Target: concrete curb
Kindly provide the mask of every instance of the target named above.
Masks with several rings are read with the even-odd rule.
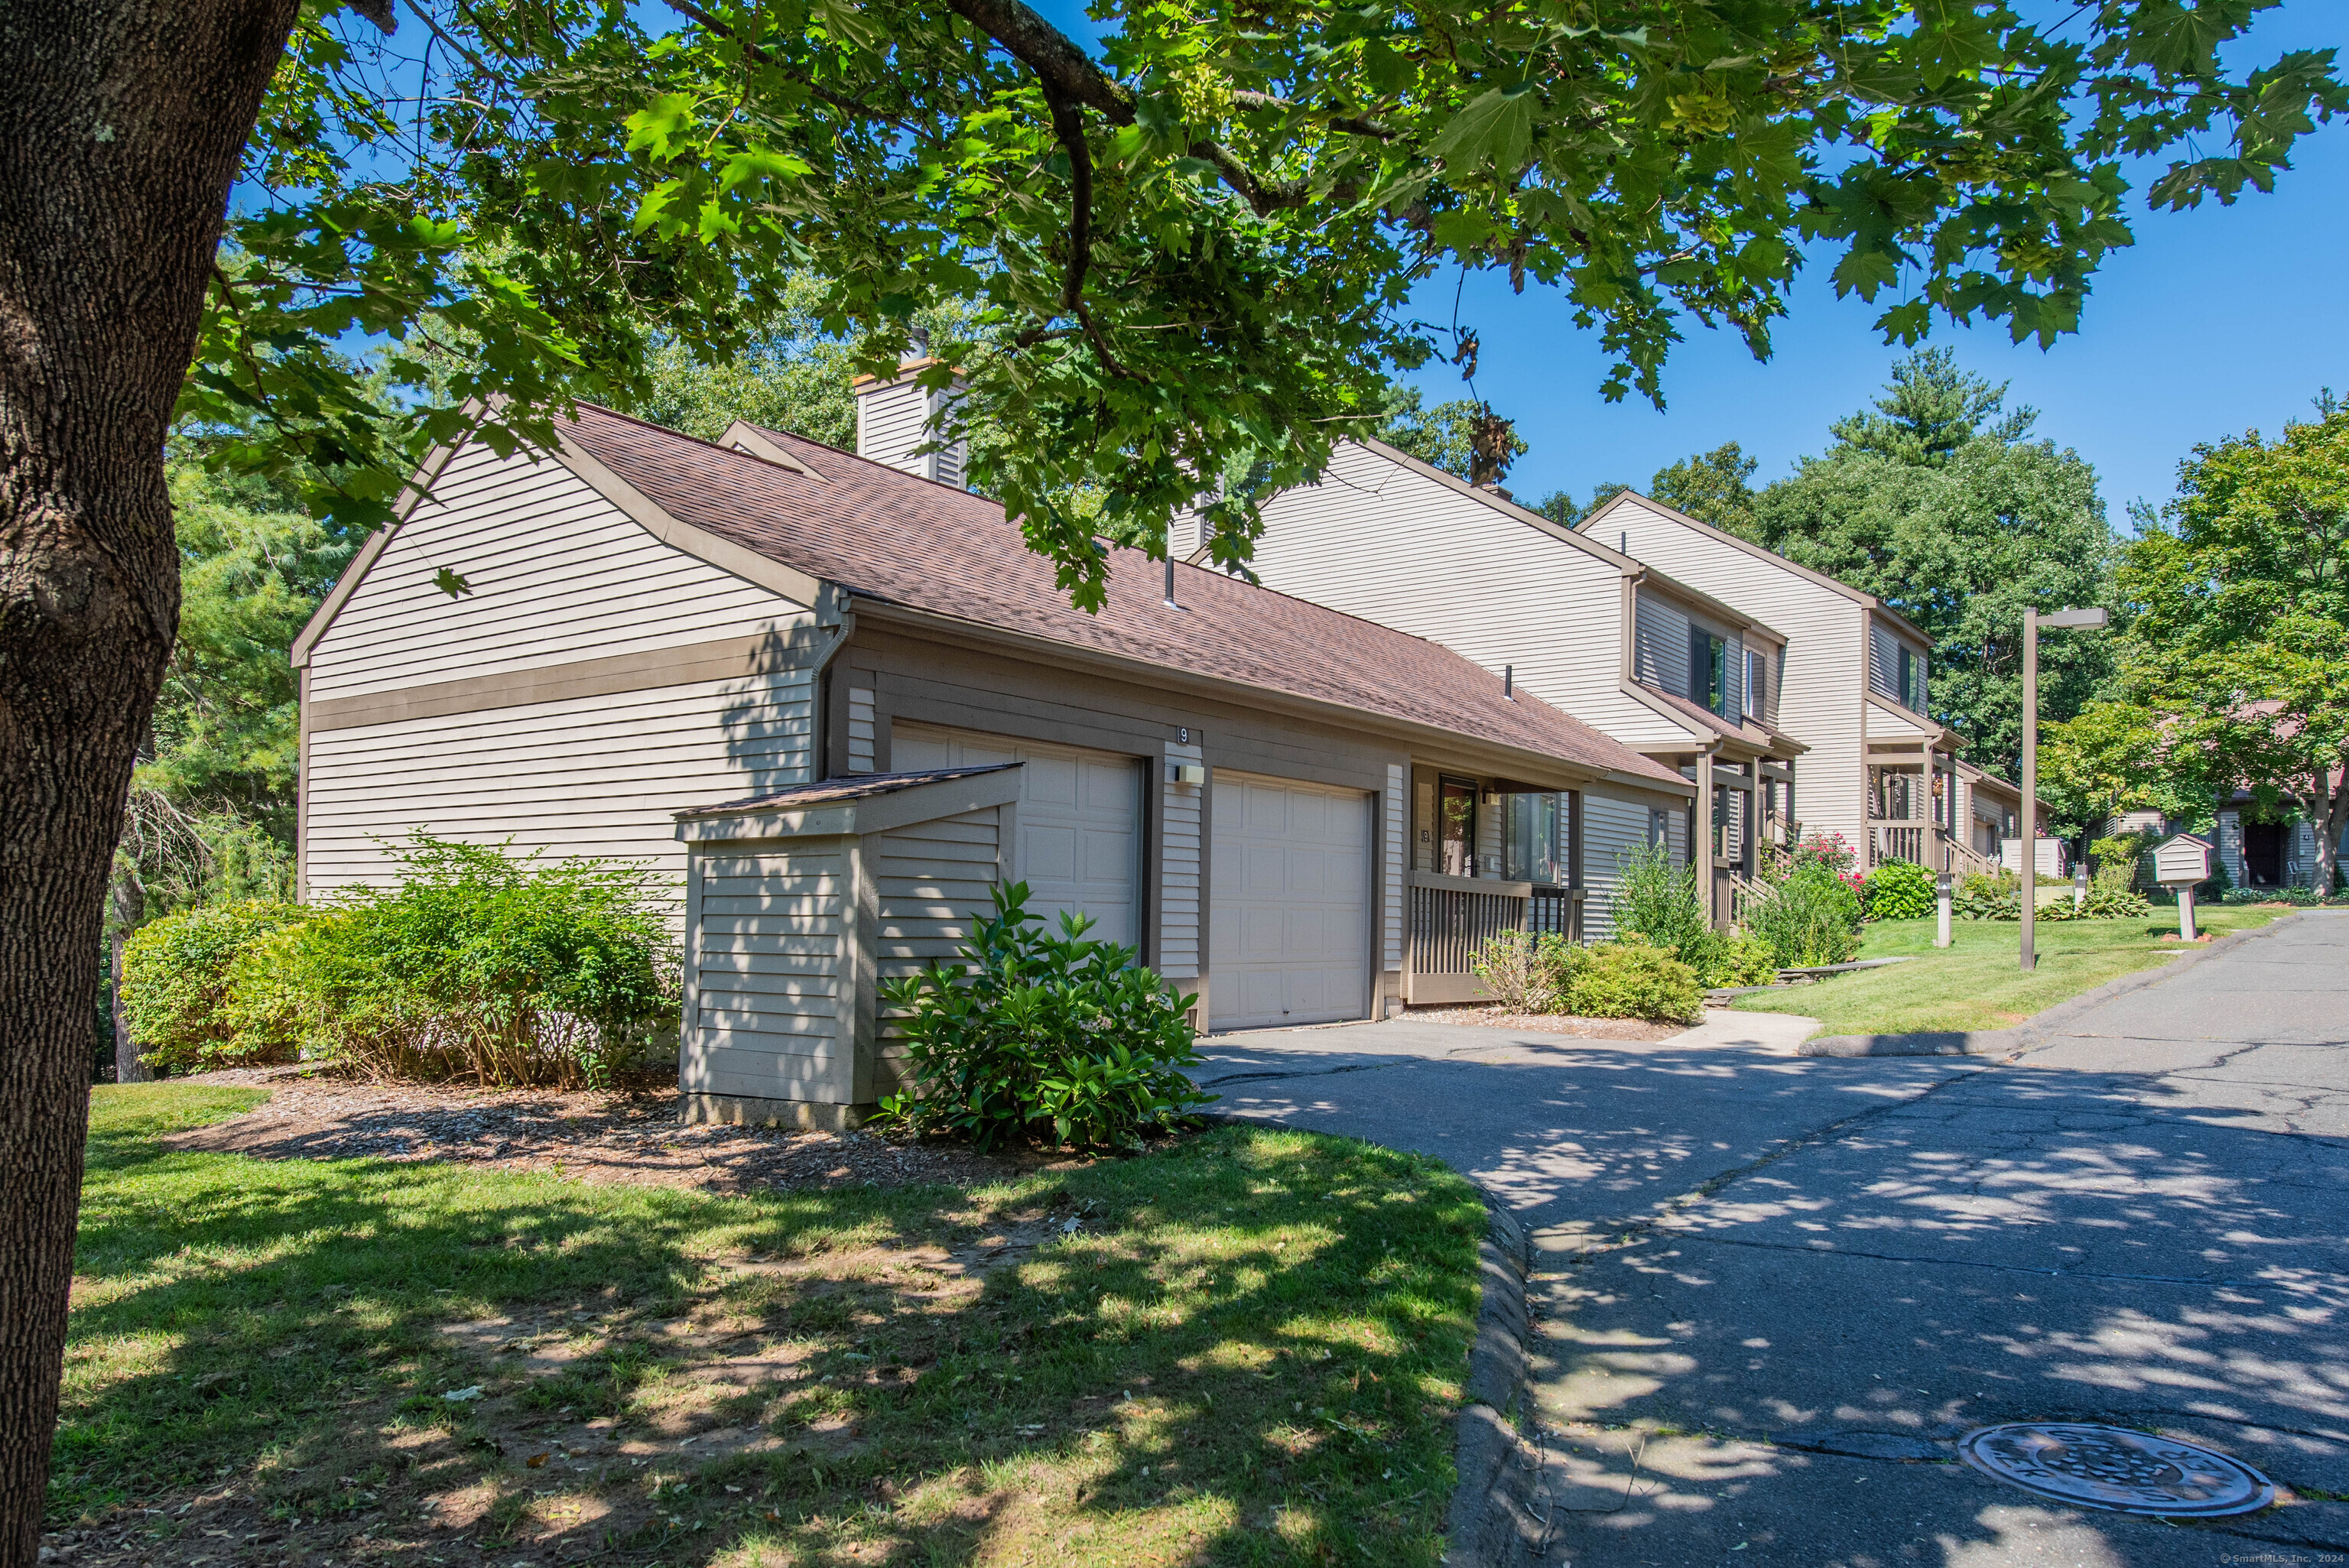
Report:
[[[1530,1371],[1527,1346],[1531,1326],[1526,1286],[1530,1263],[1530,1237],[1522,1225],[1487,1194],[1488,1230],[1479,1244],[1481,1298],[1465,1387],[1469,1401],[1456,1419],[1455,1473],[1444,1562],[1453,1568],[1506,1568],[1529,1562],[1541,1549],[1547,1523],[1533,1502],[1540,1474],[1539,1455],[1522,1435]]]
[[[2199,946],[2180,949],[2180,956],[2165,964],[2123,975],[2053,1006],[2016,1027],[1992,1031],[1955,1031],[1820,1037],[1800,1044],[1796,1055],[1808,1057],[1901,1057],[1961,1055],[2008,1056],[2038,1048],[2061,1031],[2060,1026],[2115,998],[2158,983],[2239,945],[2270,934],[2303,917],[2307,912],[2294,912],[2256,929],[2233,933]]]

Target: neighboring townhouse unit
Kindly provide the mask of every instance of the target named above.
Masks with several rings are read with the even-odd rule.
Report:
[[[306,897],[388,879],[392,842],[414,830],[567,855],[626,856],[678,878],[688,968],[680,1073],[693,1116],[804,1121],[849,1120],[896,1081],[876,984],[954,950],[1000,881],[1028,882],[1039,912],[1079,911],[1201,1001],[1201,1023],[1220,1029],[1381,1016],[1392,1006],[1475,994],[1467,960],[1484,935],[1528,924],[1603,934],[1616,853],[1693,798],[1687,779],[1435,644],[1212,572],[1113,551],[1102,612],[1077,612],[997,503],[921,476],[921,422],[893,403],[926,396],[907,378],[861,387],[866,458],[742,424],[716,445],[585,407],[551,458],[502,457],[477,442],[436,456],[295,644],[305,697],[299,867]],[[445,570],[471,586],[459,599],[434,585]]]
[[[1842,835],[1862,857],[1863,867],[1900,860],[1964,872],[1993,869],[1996,851],[1984,852],[1976,814],[2009,801],[2019,811],[2020,792],[1960,762],[1961,738],[1930,716],[1930,639],[1879,599],[1628,490],[1583,519],[1578,532],[1777,627],[1786,641],[1775,722],[1806,744],[1795,816],[1804,830]]]
[[[1321,481],[1270,501],[1251,567],[1265,585],[1439,643],[1687,777],[1698,790],[1686,811],[1660,813],[1651,838],[1706,869],[1699,891],[1718,920],[1729,917],[1733,876],[1754,874],[1758,842],[1780,831],[1790,812],[1800,742],[1778,727],[1779,675],[1786,640],[1759,620],[1552,521],[1373,440],[1341,443]]]

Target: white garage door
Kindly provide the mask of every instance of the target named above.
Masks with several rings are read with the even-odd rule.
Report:
[[[1096,922],[1090,937],[1137,946],[1141,851],[1139,817],[1141,774],[1136,760],[1112,754],[902,723],[892,726],[890,767],[898,771],[1019,761],[1023,767],[1012,874],[1030,886],[1030,911],[1043,915],[1048,930],[1058,932],[1057,913],[1065,909],[1090,914]]]
[[[1211,1027],[1226,1029],[1350,1019],[1365,1016],[1369,982],[1369,812],[1364,793],[1218,771],[1214,778],[1210,901]]]

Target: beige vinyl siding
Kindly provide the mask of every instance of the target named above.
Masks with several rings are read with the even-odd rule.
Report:
[[[309,738],[304,876],[310,897],[361,883],[384,883],[395,873],[388,845],[419,830],[449,838],[565,856],[616,856],[681,875],[684,851],[675,839],[674,812],[808,780],[812,771],[812,686],[807,671],[482,710],[453,716],[313,732]]]
[[[989,807],[969,813],[916,824],[873,836],[864,850],[876,891],[874,969],[882,984],[921,970],[934,961],[952,964],[971,937],[977,920],[992,913],[992,893],[1002,870],[999,807]],[[905,1050],[899,1032],[885,1016],[878,1032],[879,1093],[894,1092],[902,1086]]]
[[[1588,789],[1583,795],[1583,866],[1586,892],[1583,922],[1586,941],[1603,941],[1613,936],[1613,891],[1622,857],[1640,850],[1648,843],[1651,806],[1663,805],[1663,798],[1631,798]],[[1682,815],[1683,807],[1675,803],[1665,808],[1676,822]]]
[[[1253,567],[1265,585],[1439,643],[1500,676],[1508,665],[1521,686],[1627,745],[1668,744],[1686,738],[1686,729],[1621,693],[1621,576],[1616,566],[1359,444],[1342,443],[1321,483],[1284,493],[1268,503]]]
[[[1896,635],[1889,628],[1871,621],[1870,633],[1869,687],[1879,695],[1899,704],[1921,709],[1921,705],[1910,703],[1910,694],[1903,689],[1899,678],[1899,653],[1905,645],[1910,652],[1914,685],[1923,689],[1930,702],[1930,675],[1927,652]]]
[[[1640,592],[1636,600],[1634,678],[1660,690],[1688,697],[1693,691],[1693,672],[1689,668],[1690,624],[1687,616],[1677,607],[1649,593]]]
[[[849,689],[848,752],[844,771],[850,773],[868,773],[875,770],[875,714],[874,693],[871,687],[853,687]]]
[[[1746,552],[1707,530],[1694,528],[1627,499],[1595,525],[1599,538],[1610,544],[1622,538],[1630,555],[1768,626],[1787,639],[1775,695],[1775,725],[1811,748],[1795,764],[1796,814],[1806,830],[1840,833],[1855,847],[1865,846],[1866,830],[1861,735],[1868,613],[1863,605],[1786,566]]]
[[[1868,735],[1871,741],[1922,739],[1931,733],[1900,713],[1892,711],[1879,704],[1872,707],[1868,717]]]
[[[558,462],[497,455],[478,445],[457,453],[426,500],[396,531],[311,653],[308,696],[317,701],[753,634],[801,619],[788,601],[663,543]],[[443,568],[463,576],[471,591],[454,599],[434,584]]]
[[[1401,970],[1404,958],[1404,891],[1407,878],[1405,861],[1408,817],[1408,769],[1402,763],[1389,764],[1383,799],[1381,852],[1381,968],[1390,971]]]
[[[1172,777],[1176,767],[1203,763],[1204,748],[1199,745],[1167,742],[1164,748],[1166,776],[1159,785],[1160,904],[1155,968],[1163,977],[1174,980],[1194,980],[1201,974],[1202,868],[1202,817],[1206,787],[1176,783]]]
[[[924,428],[928,415],[928,396],[911,380],[861,392],[856,397],[857,418],[856,448],[859,455],[906,473],[921,473],[924,464],[911,454],[928,438]]]
[[[849,865],[844,840],[794,844],[789,852],[720,852],[697,858],[694,949],[688,956],[693,1000],[682,1041],[680,1080],[693,1093],[843,1103],[853,1070],[852,1044],[843,1029],[853,1005],[843,967]]]

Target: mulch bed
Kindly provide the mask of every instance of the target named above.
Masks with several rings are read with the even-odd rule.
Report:
[[[1485,1026],[1522,1032],[1537,1032],[1595,1039],[1640,1042],[1660,1041],[1686,1031],[1687,1025],[1654,1023],[1638,1019],[1592,1018],[1566,1015],[1524,1014],[1506,1011],[1496,1006],[1417,1006],[1408,1008],[1405,1016],[1413,1020]]]
[[[646,1075],[607,1090],[484,1089],[460,1085],[370,1082],[318,1069],[296,1067],[216,1071],[187,1081],[266,1087],[270,1100],[235,1118],[172,1135],[161,1141],[177,1150],[240,1153],[262,1159],[353,1159],[458,1162],[486,1170],[543,1171],[593,1181],[744,1191],[918,1184],[980,1185],[1070,1163],[1052,1154],[1025,1151],[992,1155],[861,1131],[842,1132],[680,1124],[675,1075]]]

